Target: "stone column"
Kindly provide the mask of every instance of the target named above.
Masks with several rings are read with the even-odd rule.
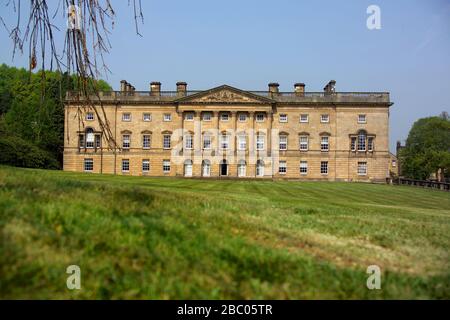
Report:
[[[201,174],[200,170],[198,169],[201,169],[202,157],[202,151],[201,140],[202,136],[201,119],[201,112],[199,111],[195,111],[194,120],[194,135],[193,140],[194,138],[193,145],[194,149],[193,168],[193,176],[200,176]]]
[[[256,174],[256,155],[255,134],[255,112],[250,110],[249,115],[250,129],[248,135],[248,155],[249,153],[247,164],[248,176],[255,176]]]

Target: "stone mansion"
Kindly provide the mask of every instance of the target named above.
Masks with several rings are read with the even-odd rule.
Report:
[[[269,83],[267,91],[245,91],[226,85],[202,91],[189,91],[185,82],[177,82],[175,91],[161,91],[161,83],[155,82],[150,83],[150,91],[136,91],[134,87],[125,81],[121,81],[121,91],[101,92],[91,100],[93,104],[102,103],[102,107],[93,108],[80,102],[76,92],[69,92],[66,99],[65,120],[64,170],[71,171],[127,175],[198,177],[272,178],[356,181],[385,181],[389,174],[389,108],[392,104],[387,92],[335,92],[335,81],[330,81],[321,92],[305,92],[305,84],[295,83],[293,92],[280,92],[278,83]],[[108,122],[108,138],[101,126]]]

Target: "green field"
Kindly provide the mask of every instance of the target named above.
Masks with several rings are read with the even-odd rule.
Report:
[[[77,299],[217,299],[297,299],[334,298],[340,299],[427,298],[450,298],[450,193],[409,187],[351,183],[246,181],[218,181],[110,176],[0,167],[0,282],[0,298]],[[382,269],[381,290],[367,290],[366,285],[366,268],[374,263]],[[81,290],[68,290],[66,286],[66,267],[72,263],[81,267]]]

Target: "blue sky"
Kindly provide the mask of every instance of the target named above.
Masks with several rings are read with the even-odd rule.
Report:
[[[121,79],[126,79],[139,90],[148,90],[149,81],[161,81],[164,90],[175,90],[176,81],[187,81],[189,89],[205,89],[223,84],[254,90],[266,90],[269,82],[280,82],[280,90],[291,91],[295,82],[305,82],[307,91],[320,91],[331,78],[337,80],[337,91],[389,91],[394,105],[391,109],[390,126],[391,151],[395,150],[395,140],[404,140],[413,122],[420,117],[436,115],[445,110],[450,112],[450,0],[408,0],[382,1],[348,0],[344,1],[240,0],[142,1],[145,21],[141,28],[142,37],[135,35],[132,8],[128,7],[128,1],[112,0],[117,16],[114,29],[110,38],[112,46],[107,61],[112,73],[105,76],[116,90]],[[0,34],[0,61],[14,66],[27,66],[26,54],[12,60],[10,40],[3,28]],[[381,8],[381,30],[370,30],[366,28],[367,8],[372,3]],[[0,15],[7,23],[13,23],[11,10],[2,6]],[[59,18],[60,28],[64,30],[65,22]]]

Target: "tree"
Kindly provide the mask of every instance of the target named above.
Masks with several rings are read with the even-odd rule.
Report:
[[[42,96],[42,71],[35,73],[29,73],[25,70],[7,66],[3,64],[0,68],[0,97],[8,97],[0,101],[0,129],[2,140],[0,151],[4,156],[0,158],[0,163],[22,166],[42,168],[52,168],[61,167],[62,161],[64,138],[64,103],[63,98],[67,91],[76,89],[76,76],[58,72],[46,71],[44,86],[45,90]],[[102,90],[108,91],[112,88],[105,82],[101,80],[95,82],[96,86]],[[18,143],[26,148],[11,148],[10,143],[6,143],[8,139]],[[24,160],[23,150],[27,150],[31,154]],[[42,161],[44,156],[53,160],[51,161]],[[15,157],[18,161],[13,161]]]
[[[415,122],[409,133],[405,146],[400,153],[400,158],[402,169],[402,173],[407,177],[417,179],[428,179],[433,172],[439,179],[439,173],[443,173],[446,177],[450,175],[450,120],[441,116],[437,117],[422,118]]]
[[[55,67],[60,73],[76,74],[76,79],[80,109],[78,113],[79,119],[82,122],[82,112],[89,106],[98,114],[104,113],[103,104],[98,93],[97,81],[100,75],[110,70],[104,60],[104,56],[110,48],[109,35],[115,20],[115,12],[109,0],[63,0],[59,1],[39,0],[29,0],[30,7],[28,11],[21,6],[25,1],[17,0],[10,0],[6,2],[5,7],[10,8],[17,17],[16,23],[8,27],[0,16],[3,25],[7,30],[14,44],[13,57],[17,51],[23,53],[23,48],[28,48],[30,70],[35,69],[40,61],[42,71],[47,69],[45,60],[49,60],[51,70]],[[55,33],[60,32],[55,21],[59,13],[67,20],[64,45],[60,51],[55,42]],[[133,8],[136,32],[139,36],[138,22],[143,22],[141,0],[129,0],[128,4]],[[99,117],[98,121],[101,129],[110,146],[116,146],[108,121]],[[42,85],[45,81],[45,70],[42,74]],[[0,96],[0,101],[9,98],[8,96]],[[97,96],[94,103],[91,99],[91,95]],[[46,89],[42,89],[43,96]]]

